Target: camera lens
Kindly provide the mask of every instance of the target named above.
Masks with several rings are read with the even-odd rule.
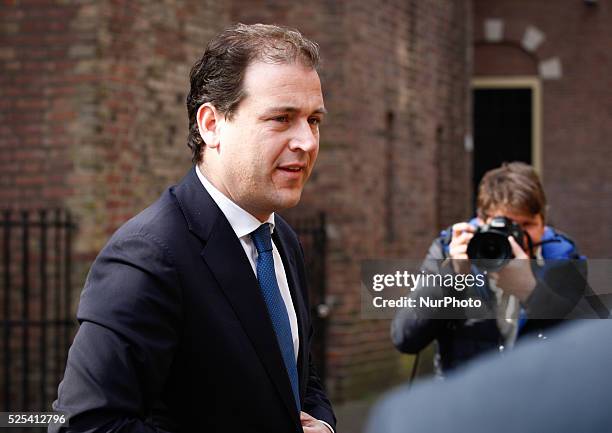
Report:
[[[473,260],[478,267],[484,270],[494,271],[499,269],[505,265],[508,260],[512,257],[512,251],[508,241],[504,235],[494,232],[481,232],[474,235],[468,246],[468,257]]]
[[[477,258],[490,259],[496,259],[503,258],[504,252],[502,246],[498,241],[497,236],[489,234],[484,236],[478,248]]]

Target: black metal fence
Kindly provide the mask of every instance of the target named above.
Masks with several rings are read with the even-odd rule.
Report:
[[[72,237],[75,226],[68,211],[58,210],[0,211],[0,298],[2,303],[0,310],[0,407],[2,411],[48,410],[62,375],[75,324],[70,306],[72,253],[71,248]]]
[[[322,213],[314,217],[289,218],[289,222],[299,236],[304,252],[306,270],[307,274],[311,307],[311,315],[315,332],[312,350],[314,361],[320,377],[324,381],[326,377],[326,358],[328,317],[330,308],[326,302],[326,271],[325,267],[326,257],[326,225],[325,214]]]

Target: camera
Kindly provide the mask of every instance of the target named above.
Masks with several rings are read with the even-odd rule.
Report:
[[[510,259],[514,257],[511,246],[508,240],[508,236],[512,236],[519,245],[523,246],[525,234],[519,225],[511,219],[504,217],[494,217],[489,224],[478,227],[473,237],[470,241],[467,248],[467,255],[478,268],[488,271],[497,271],[507,264]]]

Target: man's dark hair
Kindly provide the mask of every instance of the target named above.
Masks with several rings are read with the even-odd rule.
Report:
[[[533,216],[539,214],[546,220],[546,197],[538,175],[532,166],[521,162],[504,163],[501,167],[488,171],[483,177],[479,186],[477,201],[478,216],[485,221],[488,217],[496,216],[489,214],[495,210],[503,209]]]
[[[256,60],[273,64],[288,64],[299,62],[307,67],[317,69],[319,62],[319,50],[318,45],[302,36],[299,31],[274,25],[256,24],[251,25],[237,24],[227,28],[210,41],[201,59],[195,63],[190,72],[190,90],[186,102],[189,119],[189,129],[188,146],[192,150],[194,163],[200,163],[202,156],[203,141],[199,133],[196,116],[199,108],[202,104],[209,102],[222,114],[230,120],[242,99],[246,96],[243,87],[243,80],[247,67]]]

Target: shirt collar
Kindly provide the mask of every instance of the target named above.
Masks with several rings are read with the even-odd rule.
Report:
[[[196,173],[199,179],[207,191],[218,206],[230,224],[237,237],[241,238],[248,235],[258,228],[262,223],[256,218],[248,212],[243,209],[235,203],[215,187],[201,172],[198,165],[196,165]],[[273,232],[275,224],[274,219],[275,214],[273,212],[265,222],[270,224],[271,233]]]

